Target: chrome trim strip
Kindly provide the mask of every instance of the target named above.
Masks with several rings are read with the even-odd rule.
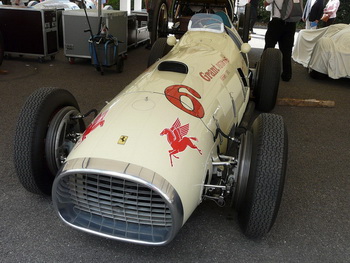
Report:
[[[148,169],[132,164],[119,161],[96,158],[76,158],[68,161],[63,165],[54,182],[52,190],[52,198],[54,207],[62,220],[69,225],[77,229],[94,234],[118,240],[141,244],[154,245],[163,245],[169,243],[174,237],[182,226],[184,214],[182,203],[180,198],[174,187],[160,175]],[[61,216],[59,203],[60,201],[57,192],[60,180],[67,176],[74,174],[96,174],[109,176],[128,180],[143,185],[156,192],[165,200],[170,209],[173,223],[171,231],[168,236],[167,240],[160,242],[150,242],[113,236],[77,226],[67,221]]]

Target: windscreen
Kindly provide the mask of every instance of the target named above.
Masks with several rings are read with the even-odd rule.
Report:
[[[224,31],[224,24],[222,19],[219,15],[212,14],[198,13],[200,14],[195,14],[191,19],[188,26],[188,31],[207,31],[217,33],[223,33]]]

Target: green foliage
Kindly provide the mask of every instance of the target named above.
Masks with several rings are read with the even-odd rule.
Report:
[[[336,23],[342,23],[349,24],[350,22],[350,0],[340,0],[340,6],[338,10],[337,15]]]
[[[119,10],[120,2],[120,0],[108,0],[108,5],[111,5],[112,6],[114,10]]]
[[[270,19],[270,12],[266,11],[264,4],[264,0],[259,0],[258,15],[258,22],[260,22],[264,24],[266,23],[267,24]]]

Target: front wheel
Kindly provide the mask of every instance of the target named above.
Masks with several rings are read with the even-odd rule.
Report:
[[[238,220],[245,235],[252,238],[260,238],[269,232],[276,219],[282,196],[284,185],[287,162],[288,142],[288,138],[285,125],[281,116],[273,114],[268,114],[264,113],[259,115],[253,123],[251,131],[253,136],[252,141],[252,147],[250,169],[245,194],[238,210]]]
[[[20,113],[16,128],[14,143],[14,160],[16,172],[21,183],[25,189],[33,193],[50,195],[53,182],[57,172],[76,142],[76,135],[82,132],[85,128],[84,123],[79,119],[72,118],[80,114],[78,105],[73,95],[66,90],[55,88],[43,88],[36,91],[28,97]]]

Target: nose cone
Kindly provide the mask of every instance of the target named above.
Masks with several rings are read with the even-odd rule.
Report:
[[[119,240],[143,244],[162,245],[171,241],[183,224],[183,209],[181,200],[175,189],[162,177],[151,170],[128,163],[102,159],[87,158],[70,160],[64,166],[60,174],[55,179],[52,192],[54,207],[64,222],[73,227],[87,232]]]

